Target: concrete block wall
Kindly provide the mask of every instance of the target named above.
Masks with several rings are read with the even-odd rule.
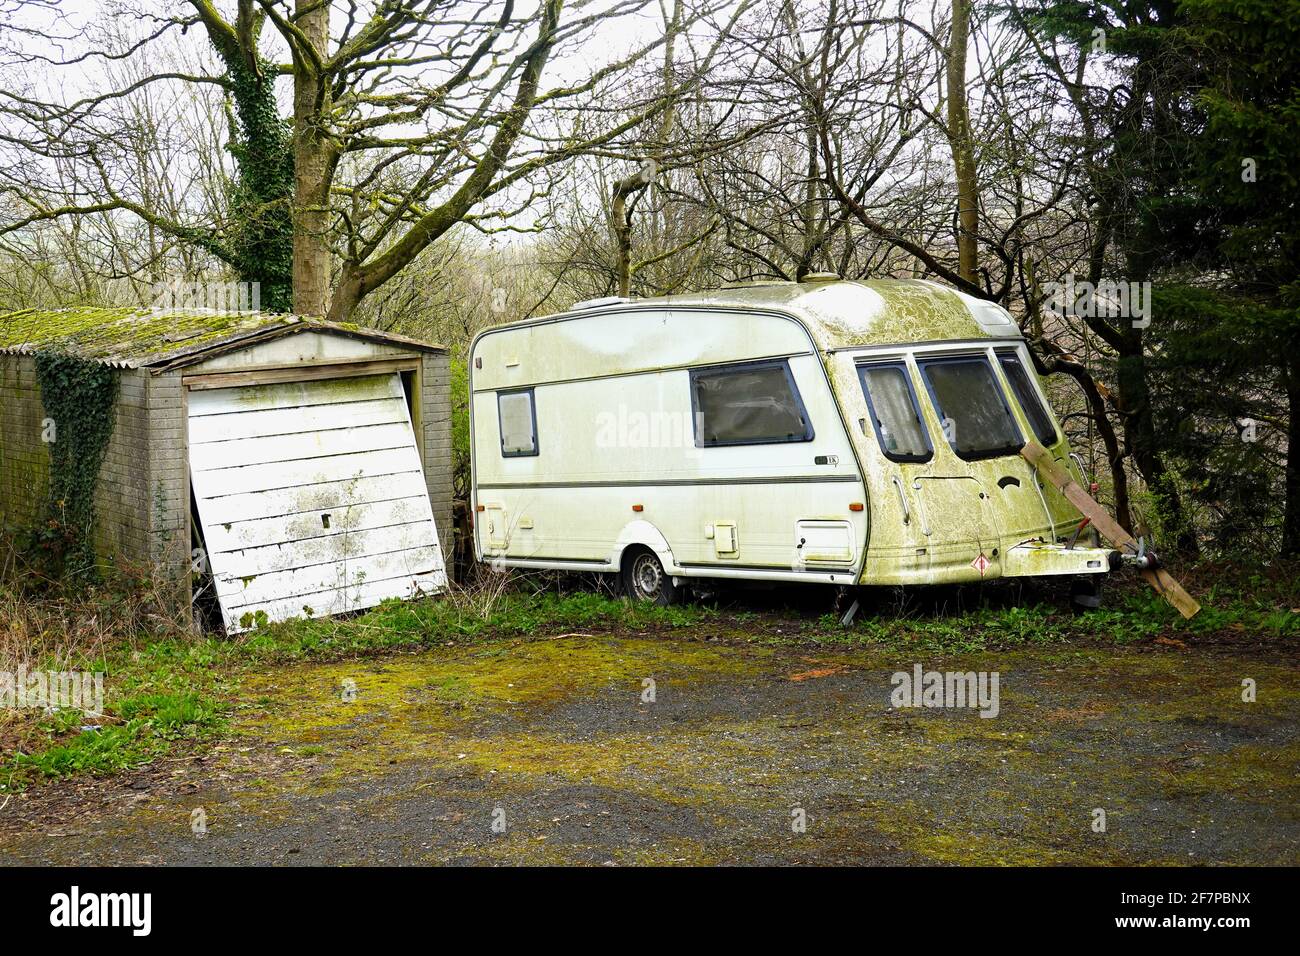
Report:
[[[181,620],[188,619],[190,598],[188,510],[185,431],[180,372],[155,376],[147,370],[122,370],[113,431],[96,487],[96,549],[99,557],[149,575],[160,596]]]
[[[0,356],[0,527],[28,528],[37,517],[48,487],[49,465],[48,449],[42,438],[42,424],[45,414],[40,398],[35,359],[29,356]]]
[[[420,419],[425,477],[434,516],[445,561],[450,572],[454,547],[451,428],[450,364],[448,353],[426,353],[422,356]]]
[[[188,470],[187,427],[182,374],[180,370],[156,375],[146,372],[150,440],[147,457],[150,504],[148,516],[147,556],[160,581],[172,582],[176,588],[175,600],[187,610],[190,598],[190,577],[191,551]]]
[[[95,491],[96,527],[95,549],[101,558],[119,558],[138,564],[148,561],[148,450],[150,442],[150,423],[147,406],[147,373],[126,370],[119,373],[119,392],[115,410],[114,430],[107,448]],[[41,400],[34,356],[0,356],[0,510],[4,523],[23,529],[39,518],[49,486],[49,449],[42,437],[46,412]],[[67,429],[69,424],[55,422],[56,429]]]
[[[103,559],[111,559],[146,568],[149,554],[150,491],[148,477],[148,456],[150,444],[150,420],[148,402],[148,373],[138,370],[124,370],[119,373],[119,391],[115,411],[114,429],[107,448],[95,492],[96,526],[96,552]]]
[[[165,569],[164,579],[184,585],[187,605],[189,550],[187,519],[185,445],[179,372],[156,377],[143,370],[121,370],[112,432],[95,489],[96,530],[95,543],[98,557],[145,570]],[[38,519],[48,489],[49,449],[41,437],[46,413],[41,400],[34,356],[0,356],[0,523],[23,529]]]

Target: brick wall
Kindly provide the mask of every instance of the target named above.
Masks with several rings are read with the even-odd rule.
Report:
[[[429,495],[445,560],[450,573],[454,541],[452,510],[451,416],[449,355],[425,353],[422,358],[421,426],[423,431],[424,470]]]

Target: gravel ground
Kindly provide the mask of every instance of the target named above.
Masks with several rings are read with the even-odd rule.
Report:
[[[0,808],[0,862],[22,864],[1070,864],[1300,864],[1300,681],[1293,652],[1247,647],[1054,647],[958,657],[729,642],[684,629],[671,635],[574,635],[453,647],[370,660],[282,667],[248,678],[228,737],[122,777],[37,786]],[[999,673],[999,713],[994,719],[969,708],[893,708],[891,675],[925,669]],[[1258,700],[1241,701],[1242,679],[1256,680]]]

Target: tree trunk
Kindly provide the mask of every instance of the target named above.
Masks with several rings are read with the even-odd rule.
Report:
[[[617,295],[625,298],[630,295],[632,236],[631,216],[627,206],[628,199],[646,188],[653,180],[657,167],[655,160],[647,160],[636,173],[614,183],[611,205],[611,224],[616,250],[616,265]]]
[[[1283,556],[1300,556],[1300,360],[1293,355],[1284,363],[1283,372],[1287,391],[1289,420],[1287,435],[1287,456],[1285,470],[1285,499],[1282,538],[1280,551]]]
[[[227,73],[236,88],[233,97],[239,129],[232,147],[238,166],[238,182],[232,202],[232,214],[236,222],[229,242],[240,281],[259,283],[261,308],[276,312],[289,312],[293,306],[292,291],[294,222],[292,217],[294,142],[291,128],[279,115],[276,100],[274,65],[261,59],[255,46],[247,50],[239,50],[227,60]]]
[[[1149,490],[1156,495],[1162,510],[1162,523],[1174,532],[1170,543],[1186,557],[1195,557],[1200,553],[1194,529],[1187,520],[1178,490],[1161,457],[1150,397],[1146,365],[1140,332],[1126,337],[1125,348],[1119,352],[1117,366],[1117,390],[1127,446],[1131,450],[1134,462]]]
[[[627,209],[627,201],[629,194],[637,188],[637,176],[615,182],[611,207],[611,222],[615,244],[616,295],[625,298],[630,296],[631,266],[631,224]]]
[[[316,0],[296,0],[296,24],[306,42],[311,44],[317,55],[315,61],[304,51],[295,50],[294,95],[294,200],[293,301],[294,311],[301,315],[324,317],[328,311],[330,295],[331,257],[328,239],[329,213],[328,203],[333,159],[323,120],[329,108],[329,93],[318,64],[328,53],[330,5]]]
[[[978,265],[977,244],[978,214],[978,198],[975,160],[971,139],[966,80],[967,48],[970,24],[970,0],[953,0],[951,34],[947,58],[947,102],[948,132],[953,158],[956,182],[958,225],[957,238],[959,275],[968,281],[975,282]]]
[[[659,127],[659,142],[652,147],[651,156],[637,173],[615,182],[611,204],[611,226],[615,247],[615,264],[617,295],[626,299],[631,293],[633,233],[628,200],[652,182],[669,142],[675,117],[675,108],[671,101],[674,95],[675,41],[680,28],[682,4],[679,0],[675,0],[671,16],[664,14],[666,35],[664,59],[661,73],[662,81],[662,96],[669,102]],[[657,241],[656,224],[652,217],[651,226],[652,241]]]

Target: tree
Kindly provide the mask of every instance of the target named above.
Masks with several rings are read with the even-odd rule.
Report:
[[[223,73],[159,71],[131,86],[69,101],[7,95],[8,120],[28,135],[10,135],[8,144],[41,161],[77,165],[82,200],[56,205],[44,202],[29,188],[30,178],[6,187],[31,213],[0,225],[0,232],[11,232],[41,221],[113,210],[130,212],[181,241],[198,244],[246,275],[261,261],[282,268],[286,218],[292,215],[292,294],[294,311],[346,320],[365,296],[389,281],[433,243],[460,223],[491,232],[544,196],[558,164],[617,139],[667,107],[662,96],[631,97],[613,85],[624,72],[666,41],[663,35],[627,45],[573,81],[545,87],[544,72],[555,51],[576,46],[612,22],[641,10],[650,0],[588,2],[566,17],[562,0],[546,0],[522,12],[513,0],[497,5],[439,0],[376,0],[335,14],[327,0],[235,0],[234,17],[223,17],[213,0],[189,0],[191,15],[148,14],[152,27],[111,48],[102,46],[52,63],[72,67],[90,57],[146,60],[162,35],[200,25],[225,68]],[[114,131],[102,121],[110,104],[154,83],[210,83],[231,95],[237,134],[232,148],[240,170],[234,226],[176,222],[112,187],[114,171],[103,157]],[[292,79],[292,123],[288,126],[275,109],[274,79],[283,75]],[[720,3],[690,9],[681,16],[683,29],[700,24]],[[261,51],[268,32],[289,60],[274,66]],[[602,100],[617,97],[624,115],[617,123],[603,123]]]
[[[975,283],[978,263],[978,193],[977,174],[967,99],[967,49],[970,30],[970,0],[952,0],[950,33],[946,54],[946,79],[947,132],[952,152],[956,185],[957,219],[958,275],[967,282]]]
[[[227,242],[230,262],[242,280],[260,283],[263,306],[276,311],[289,311],[293,303],[292,259],[294,242],[292,206],[295,156],[292,126],[279,115],[275,85],[278,69],[260,51],[260,39],[266,17],[253,0],[239,0],[234,24],[224,21],[209,0],[190,0],[225,68],[225,85],[232,103],[230,151],[237,165],[237,179],[231,195],[231,227]]]
[[[1300,122],[1300,3],[1295,0],[1240,0],[1230,5],[1202,0],[1185,0],[1189,36],[1208,73],[1198,101],[1206,120],[1196,139],[1190,169],[1200,207],[1214,210],[1210,227],[1197,232],[1211,258],[1207,265],[1226,277],[1227,307],[1212,326],[1221,338],[1246,351],[1249,370],[1273,367],[1286,397],[1284,507],[1279,547],[1283,554],[1300,555],[1300,144],[1295,133]],[[1249,386],[1256,394],[1266,386],[1255,375]]]
[[[1009,11],[1031,42],[1048,75],[1064,90],[1079,122],[1078,154],[1086,189],[1089,246],[1081,279],[1094,286],[1118,272],[1127,286],[1160,277],[1160,242],[1152,227],[1178,192],[1178,162],[1190,150],[1187,91],[1194,82],[1194,66],[1185,55],[1179,30],[1182,22],[1176,3],[1164,0],[1138,4],[1096,4],[1080,0],[1045,0],[1012,4]],[[1184,512],[1182,497],[1158,429],[1156,405],[1151,392],[1146,325],[1130,315],[1086,310],[1081,322],[1113,354],[1111,404],[1120,421],[1124,440],[1122,454],[1130,457],[1151,493],[1157,498],[1179,550],[1195,555],[1200,544]],[[1055,43],[1062,40],[1075,59],[1072,71]],[[1100,61],[1090,73],[1090,60]]]

